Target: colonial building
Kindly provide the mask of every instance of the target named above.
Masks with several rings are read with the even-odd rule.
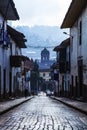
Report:
[[[39,76],[42,77],[42,78],[45,84],[46,83],[48,84],[49,81],[51,81],[51,73],[50,69],[51,65],[55,62],[51,60],[50,59],[50,53],[45,47],[41,52],[41,61],[42,62],[38,63],[39,67]],[[48,87],[44,88],[47,89],[47,88]],[[45,85],[45,86],[46,86],[47,85]]]
[[[54,48],[54,51],[56,51],[57,57],[57,67],[56,68],[58,76],[57,75],[58,81],[58,95],[61,96],[69,96],[70,94],[70,38],[69,38],[65,40],[61,43],[61,44]]]
[[[19,17],[14,4],[13,1],[14,0],[0,0],[0,99],[3,98],[9,98],[11,96],[23,96],[24,94],[25,89],[27,89],[28,92],[30,92],[30,72],[30,62],[29,58],[22,55],[22,51],[21,49],[26,47],[25,43],[26,41],[25,36],[21,33],[17,31],[11,27],[7,25],[7,20],[18,20],[19,18]]]
[[[39,64],[39,71],[41,72],[41,76],[42,74],[44,78],[45,81],[49,81],[51,78],[50,71],[50,67],[54,61],[50,60],[50,53],[45,47],[41,52],[41,62],[37,64]],[[50,76],[45,76],[48,75]],[[46,75],[45,73],[46,71]],[[43,71],[43,74],[42,73]],[[48,74],[47,75],[47,73],[48,73]]]
[[[13,2],[13,0],[0,0],[0,97],[4,97],[8,95],[9,91],[9,86],[10,78],[9,80],[10,75],[9,77],[10,73],[9,73],[10,71],[9,58],[10,52],[10,47],[9,49],[10,43],[10,37],[8,33],[7,32],[7,20],[18,20],[19,18],[17,11]]]
[[[50,53],[49,52],[45,47],[41,52],[41,63],[45,63],[49,62]]]
[[[72,97],[79,98],[87,100],[87,35],[86,37],[87,33],[87,0],[72,0],[71,4],[66,14],[63,22],[61,26],[61,28],[70,28],[70,45],[71,51],[70,49],[71,57],[71,79],[70,81],[71,91],[72,89],[71,93]]]
[[[9,82],[10,80],[9,85],[9,95],[12,96],[12,95],[17,96],[23,96],[24,94],[25,89],[27,89],[28,92],[30,92],[30,86],[29,81],[30,73],[29,75],[30,65],[30,61],[28,57],[22,55],[22,49],[25,48],[26,48],[25,42],[26,42],[25,36],[21,33],[17,31],[9,26],[8,26],[7,30],[10,35],[11,39],[10,37],[10,58],[9,57],[8,61],[10,60],[10,77]]]
[[[44,81],[48,81],[51,80],[50,69],[43,69],[39,71],[40,75],[40,77],[42,77]]]

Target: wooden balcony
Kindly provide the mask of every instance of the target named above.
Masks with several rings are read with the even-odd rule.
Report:
[[[30,69],[31,65],[31,63],[28,57],[26,57],[22,55],[13,55],[15,56],[10,56],[10,63],[11,67],[22,67],[22,62],[24,63],[24,67],[23,65],[24,69],[26,69],[26,70]]]

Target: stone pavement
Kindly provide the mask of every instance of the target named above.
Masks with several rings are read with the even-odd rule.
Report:
[[[69,99],[70,98],[62,98],[64,97],[60,98],[62,97],[56,97],[52,96],[50,97],[61,102],[65,104],[65,105],[69,105],[68,106],[76,109],[83,113],[87,114],[87,102],[83,102]],[[28,97],[24,98],[26,97],[21,98],[8,101],[0,102],[0,115],[10,110],[15,107],[16,107],[21,104],[33,98],[33,96],[29,96],[31,97]]]
[[[19,105],[20,105],[25,102],[33,98],[33,96],[29,96],[31,97],[25,97],[14,99],[12,99],[8,101],[0,102],[0,115],[18,106]]]
[[[35,98],[34,98],[14,109],[5,114],[1,115],[0,120],[0,130],[87,130],[87,115],[80,113],[80,112],[70,108],[58,101],[56,101],[47,96],[43,95],[37,95],[39,96],[35,96]]]
[[[52,96],[50,97],[61,102],[65,104],[65,105],[69,105],[68,106],[80,111],[81,112],[85,114],[87,114],[87,102],[83,102],[75,100],[69,99],[70,98],[57,97]]]

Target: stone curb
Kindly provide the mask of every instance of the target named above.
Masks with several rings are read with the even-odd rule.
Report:
[[[4,110],[1,111],[0,114],[1,115],[7,112],[20,105],[32,99],[34,96],[27,98],[25,98],[25,100],[19,102],[14,105],[13,105],[9,107]],[[15,98],[15,100],[16,100],[16,99]]]
[[[67,102],[69,101],[64,101],[58,98],[54,97],[51,96],[51,98],[60,102],[66,105],[79,111],[82,113],[87,115],[87,110],[85,110],[74,104],[70,103]]]

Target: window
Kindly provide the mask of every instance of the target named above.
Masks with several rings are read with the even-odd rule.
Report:
[[[0,42],[3,42],[3,32],[2,23],[0,23]]]
[[[3,69],[3,95],[5,99],[6,91],[6,69]]]
[[[10,52],[12,56],[12,43],[10,43]]]
[[[83,44],[82,43],[82,21],[80,21],[79,26],[79,45]]]

